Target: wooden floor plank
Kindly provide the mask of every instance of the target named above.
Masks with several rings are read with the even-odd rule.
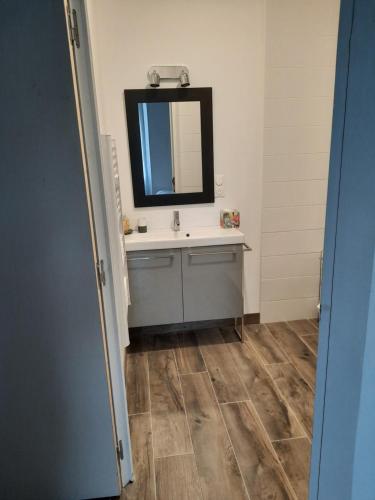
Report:
[[[178,346],[175,350],[178,369],[179,373],[182,374],[192,373],[206,371],[206,369],[204,361],[198,346],[198,342],[194,332],[183,332],[178,335]]]
[[[200,482],[204,500],[239,500],[248,499],[245,488],[235,456],[224,425],[221,413],[216,401],[208,374],[203,372],[198,374],[181,375],[181,378],[186,407]]]
[[[246,486],[251,500],[277,499],[279,500],[294,499],[294,496],[290,490],[287,481],[285,473],[275,457],[275,454],[269,441],[256,420],[248,402],[241,403],[225,404],[221,406],[227,427]]]
[[[307,438],[303,439],[299,439],[282,441],[273,443],[273,445],[278,455],[284,469],[288,476],[293,488],[296,493],[298,500],[307,500],[308,496],[309,471],[310,465],[310,444]]]
[[[179,498],[204,500],[233,498],[254,500],[294,498],[291,484],[300,500],[306,499],[309,470],[310,440],[303,436],[312,434],[313,390],[315,375],[315,351],[318,340],[318,332],[312,320],[261,326],[247,326],[245,344],[240,343],[231,328],[220,328],[175,334],[136,336],[127,350],[126,374],[135,477],[136,481],[124,489],[121,500],[139,499],[156,500],[155,487],[159,500]],[[152,446],[151,431],[153,426],[155,450]],[[219,409],[217,397],[223,402]]]
[[[147,412],[150,410],[149,400],[150,402],[149,393],[148,368],[147,361],[147,353],[140,352],[138,353],[128,354],[126,360],[125,376],[127,387],[127,398],[129,415]]]
[[[316,326],[310,321],[306,319],[307,320],[296,320],[287,322],[288,326],[296,333],[300,336],[305,335],[318,334],[318,330]]]
[[[150,336],[145,335],[130,333],[130,344],[126,347],[126,351],[127,355],[129,354],[136,353],[145,352],[149,350],[150,346]]]
[[[319,331],[319,319],[317,318],[310,318],[309,320]]]
[[[219,403],[242,401],[247,399],[247,394],[239,376],[228,348],[233,344],[226,344],[223,339],[218,329],[213,329],[206,332],[204,337],[199,337],[200,348],[212,381]]]
[[[159,351],[160,350],[169,350],[174,349],[178,347],[178,333],[167,333],[165,334],[158,334],[150,335],[149,344],[149,350]]]
[[[199,479],[196,467],[194,455],[181,455],[177,456],[160,458],[156,459],[155,464],[156,475],[157,495],[157,500],[198,500],[202,499],[202,495],[199,483]]]
[[[251,399],[260,418],[269,435],[271,440],[301,436],[305,435],[303,430],[288,406],[280,396],[271,378],[258,360],[254,350],[249,344],[230,344],[229,348],[232,354],[236,368],[247,390],[247,398]]]
[[[293,330],[285,323],[271,323],[266,326],[271,332],[275,339],[283,350],[285,351],[292,363],[312,389],[314,390],[315,384],[316,357],[312,352]]]
[[[247,338],[259,355],[264,363],[269,364],[280,363],[288,361],[285,356],[275,341],[271,334],[264,325],[247,325],[246,328]]]
[[[235,330],[234,327],[220,327],[220,333],[222,336],[226,344],[227,343],[240,342],[241,340]]]
[[[318,345],[318,335],[312,334],[308,335],[305,335],[300,337],[303,342],[307,344],[309,348],[313,351],[315,355],[317,355]]]
[[[122,491],[121,500],[155,500],[154,462],[153,457],[150,414],[137,414],[129,417],[130,434],[131,438],[134,475],[134,482],[128,484]]]
[[[179,380],[173,351],[163,350],[148,353],[149,361],[150,387],[151,409],[154,448],[155,456],[160,457],[188,453],[192,452],[191,444],[181,389]]]
[[[310,438],[312,437],[314,398],[314,394],[310,387],[303,379],[294,367],[290,364],[284,364],[280,365],[270,365],[268,369],[274,381],[285,399],[294,412],[298,420],[303,426]]]

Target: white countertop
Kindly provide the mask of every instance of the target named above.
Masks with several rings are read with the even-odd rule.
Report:
[[[244,243],[244,234],[238,229],[223,229],[220,227],[199,227],[201,228],[183,229],[176,232],[171,229],[157,230],[152,230],[146,233],[141,233],[135,232],[130,235],[125,235],[125,243],[126,251],[153,250],[173,248],[180,248],[215,245],[235,244]]]

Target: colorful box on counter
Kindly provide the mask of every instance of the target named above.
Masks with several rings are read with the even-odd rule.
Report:
[[[239,210],[235,209],[230,210],[228,209],[222,209],[220,212],[220,226],[223,228],[239,228],[240,226],[240,214]]]

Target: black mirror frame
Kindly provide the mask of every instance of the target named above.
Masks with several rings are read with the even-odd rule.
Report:
[[[211,203],[215,202],[214,185],[213,133],[212,100],[212,88],[177,88],[155,89],[133,89],[124,91],[127,121],[133,189],[134,207],[140,207],[179,205],[188,204]],[[138,109],[138,103],[169,102],[178,101],[200,101],[201,123],[202,158],[202,177],[203,191],[198,193],[182,193],[155,195],[146,195],[143,174],[143,168]]]

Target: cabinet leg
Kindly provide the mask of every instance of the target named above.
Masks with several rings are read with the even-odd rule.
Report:
[[[239,317],[241,318],[235,318],[235,327],[234,325],[235,330],[241,341],[242,342],[244,342],[245,338],[244,329],[244,316]]]

